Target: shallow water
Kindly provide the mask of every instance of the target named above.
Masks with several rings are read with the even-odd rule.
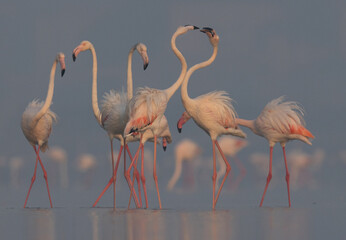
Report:
[[[335,239],[346,235],[345,220],[346,208],[313,208],[307,209],[279,207],[270,208],[266,207],[261,208],[255,207],[213,211],[203,210],[173,210],[169,209],[159,210],[131,210],[119,209],[115,211],[110,208],[57,208],[51,209],[29,208],[25,209],[11,208],[0,208],[1,239],[43,239],[47,240],[58,239],[90,239],[94,240],[101,239],[328,239],[331,235]]]

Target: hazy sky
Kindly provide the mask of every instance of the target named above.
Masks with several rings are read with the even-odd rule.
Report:
[[[0,75],[0,105],[2,112],[0,119],[0,154],[4,156],[34,154],[20,128],[21,115],[28,103],[35,98],[45,99],[51,66],[57,51],[65,52],[67,69],[64,78],[57,75],[52,109],[59,117],[59,122],[54,128],[49,141],[51,145],[59,145],[66,148],[71,156],[86,151],[99,155],[109,154],[108,137],[95,121],[91,106],[91,53],[82,52],[75,63],[71,59],[72,50],[83,40],[89,40],[94,44],[98,58],[98,95],[100,100],[105,91],[126,88],[126,67],[128,50],[139,41],[147,45],[150,62],[148,69],[144,72],[137,52],[133,58],[134,87],[147,86],[163,89],[174,83],[180,72],[180,63],[170,49],[170,38],[179,25],[190,24],[213,27],[220,37],[219,52],[214,64],[192,75],[188,89],[191,97],[215,90],[226,90],[235,101],[235,107],[240,117],[250,119],[255,118],[269,100],[283,95],[302,104],[306,112],[305,118],[308,128],[316,137],[311,147],[299,142],[290,145],[311,151],[315,148],[325,148],[329,154],[344,148],[344,137],[346,117],[345,95],[346,57],[346,3],[342,1],[196,1],[142,1],[138,3],[127,1],[39,1],[33,2],[3,0],[0,9],[1,44]],[[185,125],[181,135],[176,132],[176,123],[184,109],[181,103],[179,90],[172,98],[166,112],[173,137],[173,144],[186,137],[191,138],[211,151],[210,138],[191,121]],[[189,66],[207,59],[213,51],[205,34],[194,31],[178,38],[177,45],[186,58]],[[247,151],[268,151],[267,141],[246,131],[250,144]],[[168,147],[167,155],[173,154],[173,147]],[[158,156],[164,156],[161,148]]]

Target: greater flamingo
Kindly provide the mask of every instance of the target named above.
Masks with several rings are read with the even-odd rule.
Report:
[[[9,161],[10,177],[10,181],[12,186],[16,188],[18,188],[20,184],[20,175],[21,177],[20,171],[24,166],[24,161],[22,157],[12,157]]]
[[[238,118],[236,119],[236,123],[242,126],[248,127],[254,134],[261,136],[267,139],[269,143],[270,151],[269,173],[268,174],[266,184],[260,204],[261,208],[270,181],[272,177],[272,154],[274,145],[278,142],[281,144],[283,152],[286,171],[286,178],[288,197],[289,207],[291,207],[289,177],[290,179],[286,157],[285,148],[286,143],[290,140],[299,140],[311,145],[312,145],[308,138],[315,138],[305,127],[305,123],[303,117],[303,109],[296,102],[290,101],[284,102],[284,97],[283,96],[269,102],[255,120],[246,120]]]
[[[112,163],[113,197],[113,208],[116,208],[116,199],[115,195],[116,189],[115,187],[116,183],[116,169],[114,167],[113,144],[113,139],[115,138],[119,140],[121,144],[117,161],[117,167],[124,145],[124,140],[122,135],[126,124],[128,120],[128,102],[132,97],[133,93],[132,78],[132,56],[134,51],[137,50],[142,57],[144,65],[144,71],[148,65],[147,47],[140,42],[131,48],[128,57],[127,83],[128,91],[126,95],[124,92],[117,92],[113,90],[104,94],[101,110],[99,108],[97,94],[97,60],[95,48],[89,41],[82,41],[79,46],[76,47],[73,52],[73,61],[77,58],[78,54],[82,51],[90,50],[92,54],[93,60],[92,104],[94,115],[99,124],[107,133],[110,139]],[[103,191],[93,205],[95,207],[98,201],[102,196],[104,192]],[[126,178],[130,188],[132,184],[130,178]],[[137,207],[138,205],[137,195],[134,192],[134,196]],[[124,161],[124,173],[126,168],[126,164]],[[125,148],[129,151],[126,145]]]
[[[97,163],[96,158],[95,156],[89,153],[83,153],[79,155],[76,160],[76,164],[77,170],[83,174],[84,175],[83,180],[83,184],[87,187],[85,188],[89,188],[93,177],[95,168],[97,167]]]
[[[316,149],[312,154],[304,152],[300,149],[296,149],[291,151],[287,154],[287,159],[290,163],[291,166],[290,185],[295,189],[305,185],[309,187],[313,188],[317,186],[316,180],[313,178],[312,174],[318,170],[319,170],[323,162],[325,154],[322,149]]]
[[[181,98],[186,111],[189,117],[192,117],[196,124],[206,132],[210,136],[212,141],[213,155],[213,209],[215,208],[219,195],[228,174],[231,169],[230,165],[227,161],[221,149],[217,140],[217,137],[221,135],[232,135],[245,138],[246,134],[242,130],[238,129],[235,120],[236,113],[231,102],[231,98],[223,91],[216,91],[205,94],[193,99],[188,96],[187,87],[189,79],[193,72],[201,68],[203,68],[209,65],[215,60],[218,49],[219,37],[212,28],[204,28],[200,30],[209,37],[210,42],[213,47],[213,55],[206,61],[195,65],[188,70],[181,88]],[[227,166],[227,170],[216,197],[215,196],[216,177],[217,179],[216,166],[215,145],[216,145],[223,158],[224,161]]]
[[[124,133],[124,137],[138,132],[142,134],[147,130],[154,132],[154,126],[159,126],[160,122],[155,125],[152,123],[155,121],[161,122],[169,100],[180,86],[186,73],[187,67],[186,60],[176,46],[176,38],[181,35],[187,33],[188,31],[198,29],[196,26],[187,25],[185,26],[180,26],[173,35],[171,39],[171,47],[174,53],[181,62],[182,67],[180,75],[175,83],[165,90],[161,90],[147,87],[143,88],[138,88],[135,95],[131,100],[129,104],[129,114],[130,118],[125,128]],[[156,185],[158,197],[160,199],[157,179],[156,170],[156,154],[154,151],[154,178]],[[157,134],[154,137],[154,145],[156,149]],[[134,160],[133,158],[131,165],[133,165]],[[161,210],[161,201],[159,201],[160,205]],[[140,147],[139,147],[137,151],[138,152]],[[128,174],[129,176],[129,169]]]
[[[140,149],[141,151],[141,178],[146,204],[146,208],[148,208],[148,202],[147,197],[146,184],[145,186],[146,180],[144,174],[144,146],[147,141],[152,141],[154,138],[154,156],[153,169],[153,173],[155,184],[157,190],[158,198],[160,209],[162,208],[157,179],[156,160],[157,137],[162,137],[162,144],[165,151],[166,147],[166,144],[172,142],[171,134],[166,117],[163,115],[160,121],[154,121],[150,129],[141,134],[140,135],[140,143],[136,153],[130,166],[127,171],[127,175],[130,176],[130,172],[133,165],[137,165],[137,161],[139,154]],[[138,135],[140,134],[134,132],[129,136]],[[140,196],[140,191],[139,194]]]
[[[193,141],[189,139],[184,139],[178,143],[175,147],[175,169],[172,176],[167,185],[167,190],[171,192],[179,179],[182,173],[183,160],[184,161],[191,162],[196,160],[200,155],[202,151],[201,147],[199,146]]]
[[[41,102],[36,99],[29,103],[24,112],[22,116],[21,125],[22,131],[26,138],[33,147],[35,151],[36,155],[36,160],[34,172],[24,205],[24,209],[26,207],[27,201],[33,184],[36,178],[37,163],[39,162],[44,174],[44,178],[46,182],[47,190],[51,208],[53,207],[52,204],[47,177],[47,173],[44,167],[39,155],[39,151],[45,152],[48,148],[48,139],[52,129],[52,125],[55,120],[56,122],[56,114],[50,110],[50,106],[52,101],[54,90],[54,82],[55,78],[56,66],[59,61],[60,65],[61,71],[61,76],[63,76],[65,72],[65,57],[63,53],[58,53],[54,61],[51,69],[49,85],[47,94],[45,102]],[[36,149],[36,145],[38,146]]]
[[[59,175],[60,180],[60,184],[62,188],[67,188],[69,184],[68,170],[67,161],[68,160],[67,156],[67,152],[62,148],[58,146],[54,146],[52,147],[51,147],[49,152],[48,153],[48,157],[52,160],[58,164],[59,168],[59,172],[60,176]]]

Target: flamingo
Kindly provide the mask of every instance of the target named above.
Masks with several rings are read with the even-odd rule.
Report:
[[[68,171],[67,160],[68,160],[67,156],[67,152],[62,148],[58,146],[53,146],[55,147],[51,147],[49,152],[48,153],[49,158],[54,161],[59,165],[60,179],[60,184],[62,188],[67,188],[69,184]]]
[[[49,199],[51,208],[53,207],[50,194],[48,182],[47,173],[44,167],[39,155],[39,151],[45,152],[48,148],[48,139],[52,129],[52,125],[56,120],[57,117],[55,113],[50,110],[50,104],[51,106],[54,90],[54,82],[55,78],[56,66],[59,61],[60,65],[61,71],[61,76],[63,76],[65,72],[65,57],[63,53],[58,53],[54,61],[51,69],[49,85],[47,94],[45,102],[41,102],[37,99],[30,102],[23,113],[21,121],[21,127],[24,135],[28,141],[33,147],[36,154],[36,160],[34,172],[24,205],[24,209],[26,207],[27,201],[33,184],[36,178],[37,163],[39,162],[43,171],[47,189]]]
[[[11,185],[15,187],[16,188],[18,188],[20,184],[20,178],[19,178],[21,174],[20,175],[20,171],[24,166],[24,161],[22,157],[12,157],[9,161],[10,177]]]
[[[182,67],[181,72],[176,82],[168,88],[164,90],[162,90],[146,87],[142,88],[138,88],[135,95],[131,100],[129,104],[129,114],[130,118],[125,128],[124,133],[125,137],[138,132],[142,135],[147,130],[153,131],[154,135],[154,148],[156,148],[157,135],[154,132],[160,132],[153,129],[161,125],[160,121],[162,120],[169,100],[180,86],[186,73],[187,67],[186,61],[184,57],[178,49],[175,42],[177,37],[186,33],[191,30],[199,29],[195,26],[187,25],[178,27],[171,39],[171,47],[174,53],[180,61]],[[158,198],[160,198],[156,172],[156,153],[154,152],[154,176]],[[159,121],[154,126],[153,121]],[[130,167],[127,172],[129,177],[130,172]],[[133,159],[130,166],[132,166],[135,160]],[[159,199],[160,208],[161,210],[161,202]],[[137,151],[139,151],[140,145]]]
[[[282,96],[269,102],[255,120],[248,120],[237,118],[235,123],[248,128],[255,134],[266,138],[269,143],[270,151],[269,173],[268,174],[266,184],[260,204],[261,208],[270,181],[272,177],[272,154],[274,145],[278,142],[280,143],[283,151],[286,173],[286,178],[289,208],[291,206],[289,177],[290,179],[286,157],[285,149],[286,143],[290,140],[299,140],[311,145],[309,138],[313,139],[314,137],[311,132],[306,129],[303,117],[303,109],[296,102],[290,101],[284,102],[284,97]]]
[[[89,153],[85,153],[81,154],[77,157],[76,162],[77,169],[78,171],[83,173],[84,177],[84,181],[85,186],[89,187],[92,177],[93,173],[94,175],[94,170],[97,166],[97,164],[96,157],[93,155]]]
[[[191,161],[193,161],[201,154],[202,150],[195,142],[189,139],[184,139],[177,144],[175,148],[175,169],[173,174],[171,178],[168,183],[167,188],[168,191],[172,191],[175,185],[179,179],[181,175],[182,171],[182,165],[183,161],[193,162]]]
[[[219,37],[213,29],[206,27],[200,30],[200,31],[206,34],[209,38],[210,42],[213,47],[213,55],[206,61],[195,65],[188,70],[181,88],[181,98],[186,111],[189,117],[192,117],[196,124],[206,132],[210,136],[212,141],[213,155],[213,208],[214,210],[220,193],[227,176],[231,168],[222,151],[216,138],[221,135],[232,135],[245,138],[246,134],[242,130],[238,129],[235,120],[236,113],[232,105],[230,97],[223,91],[216,91],[205,94],[193,99],[188,96],[187,87],[189,79],[193,72],[201,68],[203,68],[209,65],[215,60],[218,49]],[[215,198],[215,190],[217,174],[216,171],[216,166],[215,145],[216,145],[227,167],[226,173],[216,196]]]
[[[144,174],[144,146],[147,141],[154,141],[154,156],[153,169],[153,173],[155,184],[157,190],[160,209],[162,208],[157,179],[156,170],[156,159],[157,137],[161,137],[162,141],[163,149],[166,150],[167,143],[171,143],[172,139],[170,131],[166,117],[163,115],[160,121],[155,121],[153,122],[150,130],[148,130],[141,134],[131,133],[130,137],[134,135],[140,135],[140,143],[136,153],[130,166],[127,171],[128,177],[130,174],[130,172],[133,165],[137,165],[137,161],[139,154],[140,149],[141,151],[141,178],[146,204],[146,208],[148,208],[148,202],[147,197],[146,184],[145,186],[146,180]],[[140,191],[139,194],[140,196]]]
[[[304,183],[310,187],[316,187],[316,180],[312,177],[312,173],[320,169],[324,159],[325,154],[322,149],[316,149],[313,154],[306,153],[301,150],[296,149],[291,151],[287,154],[287,158],[291,165],[291,170],[292,174],[290,176],[290,182],[293,188],[297,188]]]
[[[113,194],[113,207],[115,210],[116,204],[115,190],[116,180],[116,169],[114,169],[113,140],[115,138],[119,140],[121,144],[117,161],[117,167],[119,162],[124,145],[124,140],[122,135],[126,124],[128,120],[128,102],[132,97],[133,93],[132,78],[132,55],[136,49],[143,59],[143,64],[144,71],[147,67],[149,62],[147,54],[147,49],[145,45],[141,43],[134,45],[130,50],[128,57],[127,84],[128,90],[127,95],[123,92],[117,92],[113,90],[104,94],[101,110],[99,108],[97,94],[97,60],[95,48],[91,42],[87,41],[82,41],[79,46],[76,47],[73,52],[73,60],[75,61],[79,53],[82,51],[90,50],[92,54],[93,60],[92,104],[94,115],[99,124],[107,133],[110,141],[112,162],[112,172]],[[98,201],[102,196],[104,192],[103,191],[93,205],[94,208]],[[126,179],[130,187],[132,184],[130,178],[126,178]],[[137,195],[134,193],[135,202],[138,205]],[[126,169],[126,163],[124,163],[124,173]],[[129,151],[126,145],[125,148]]]

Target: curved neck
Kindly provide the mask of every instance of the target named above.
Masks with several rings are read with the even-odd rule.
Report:
[[[237,125],[240,125],[248,128],[255,133],[256,133],[255,124],[254,125],[254,120],[248,120],[237,118],[236,117],[235,121]]]
[[[169,181],[168,185],[167,186],[169,190],[172,190],[174,187],[176,183],[181,175],[182,169],[182,162],[179,157],[179,159],[176,160],[175,170],[173,174],[173,175]]]
[[[94,114],[95,117],[99,124],[102,125],[101,118],[100,110],[98,105],[97,88],[97,58],[95,48],[92,46],[90,49],[93,59],[92,78],[92,106]]]
[[[128,101],[132,99],[133,95],[133,86],[132,69],[132,59],[133,53],[135,49],[136,46],[132,47],[128,55],[127,72],[127,95]]]
[[[54,85],[55,75],[57,63],[58,60],[56,59],[53,64],[51,69],[50,78],[46,99],[44,104],[40,110],[35,116],[32,121],[31,124],[35,125],[48,110],[51,104],[53,96],[54,90]]]
[[[180,61],[182,67],[180,75],[176,82],[170,87],[163,91],[167,92],[166,93],[168,97],[167,100],[169,100],[182,83],[184,79],[187,69],[187,64],[185,59],[181,52],[180,52],[176,46],[176,37],[182,34],[178,34],[174,33],[171,39],[171,47],[174,53]]]
[[[185,104],[192,99],[188,96],[187,88],[188,82],[192,74],[193,73],[197,70],[208,66],[214,61],[217,55],[218,49],[218,45],[214,46],[212,55],[208,60],[201,63],[195,65],[190,68],[187,72],[185,76],[184,81],[181,88],[181,95],[182,101],[186,110],[186,108]]]

